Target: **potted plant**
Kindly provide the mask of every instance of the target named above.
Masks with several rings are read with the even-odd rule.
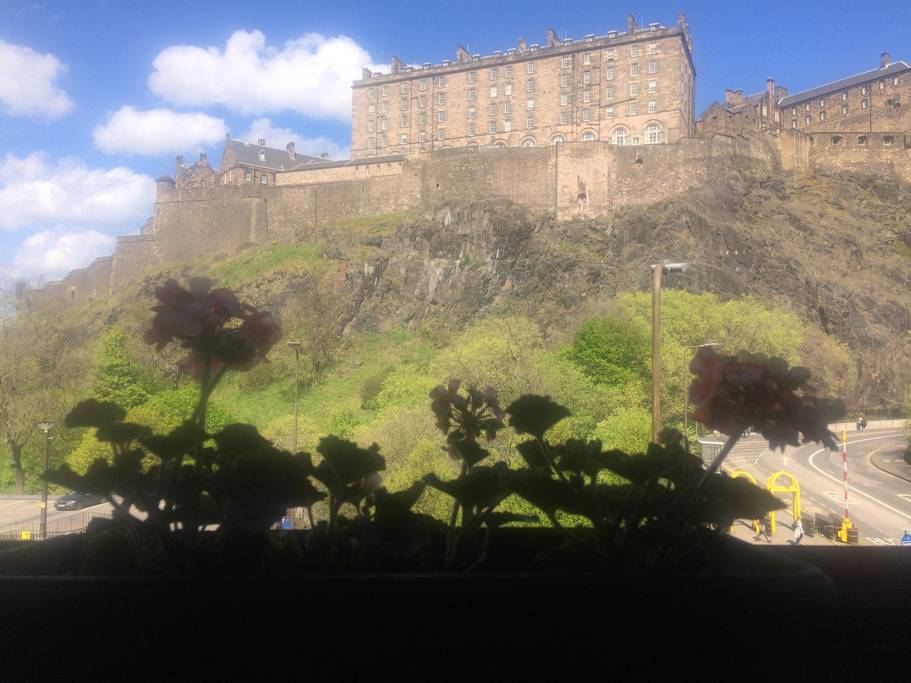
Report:
[[[430,405],[450,456],[462,464],[459,477],[445,482],[432,474],[398,492],[381,486],[385,463],[377,444],[366,447],[330,435],[321,440],[315,456],[279,450],[249,425],[231,425],[211,435],[204,430],[208,400],[226,372],[246,370],[262,360],[281,335],[277,320],[198,278],[186,289],[171,280],[155,292],[159,302],[146,341],[160,348],[176,341],[188,352],[181,366],[200,383],[199,403],[184,424],[164,436],[123,420],[126,412],[116,405],[90,400],[78,404],[67,417],[69,427],[93,427],[112,450],[111,461],[98,460],[82,475],[63,467],[48,476],[59,485],[109,497],[115,510],[112,520],[95,520],[85,534],[0,553],[0,602],[10,625],[0,639],[8,648],[26,647],[46,623],[26,620],[40,606],[53,606],[56,625],[96,624],[107,635],[106,656],[119,663],[154,656],[154,677],[186,673],[176,661],[217,651],[219,665],[237,675],[262,673],[260,657],[270,656],[315,678],[363,676],[375,661],[397,661],[398,671],[438,678],[472,669],[462,655],[489,658],[487,673],[503,677],[549,672],[588,675],[685,666],[696,644],[742,626],[745,612],[756,632],[775,624],[788,643],[833,604],[832,586],[818,571],[728,538],[724,532],[738,518],[755,518],[784,505],[764,490],[719,472],[721,463],[747,427],[762,434],[775,446],[809,440],[835,445],[826,426],[841,406],[811,395],[807,370],[756,355],[722,356],[704,347],[693,360],[690,396],[697,419],[731,437],[707,470],[678,433],[667,431],[642,454],[605,451],[598,441],[549,442],[546,432],[570,413],[546,396],[524,395],[503,409],[496,392],[451,382],[432,391]],[[516,469],[492,460],[486,446],[507,423],[527,439],[516,447],[526,467]],[[634,661],[602,650],[609,644],[627,649],[643,634],[661,638],[668,657]],[[90,668],[98,655],[91,637],[69,637],[63,659],[43,661],[45,668],[77,661]],[[453,498],[447,523],[412,511],[427,486]],[[307,509],[312,528],[294,533],[272,530],[290,506]],[[536,518],[503,511],[502,502],[517,495],[535,507]],[[792,605],[788,624],[777,623],[781,603]],[[800,650],[786,645],[781,651],[801,662]],[[509,528],[539,518],[548,525]],[[235,657],[246,648],[258,657]]]

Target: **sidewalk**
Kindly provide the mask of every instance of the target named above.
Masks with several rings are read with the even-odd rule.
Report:
[[[887,451],[877,451],[870,456],[870,461],[876,468],[894,476],[902,479],[911,483],[911,456],[907,455],[908,449],[895,449]]]
[[[789,514],[785,512],[781,515],[782,520],[776,523],[776,531],[770,544],[763,541],[755,541],[756,534],[748,520],[737,520],[730,535],[740,540],[759,545],[779,546],[784,545],[791,545],[793,541],[793,531]],[[805,534],[800,545],[825,546],[837,545],[834,541],[828,539],[819,532],[812,537]]]

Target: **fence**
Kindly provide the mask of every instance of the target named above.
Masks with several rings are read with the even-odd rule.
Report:
[[[82,532],[93,518],[111,518],[111,512],[88,511],[77,514],[69,515],[62,518],[47,520],[47,538]],[[18,541],[41,540],[40,529],[40,521],[32,519],[27,521],[15,523],[0,529],[0,541]]]

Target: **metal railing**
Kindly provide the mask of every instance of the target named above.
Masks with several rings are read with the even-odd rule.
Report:
[[[47,538],[84,532],[91,520],[97,518],[111,519],[111,512],[87,511],[57,519],[49,520],[47,524]],[[7,525],[0,530],[0,541],[20,541],[41,540],[40,529],[40,523],[37,519]]]

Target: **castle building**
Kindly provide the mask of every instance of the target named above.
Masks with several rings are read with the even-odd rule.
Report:
[[[860,134],[874,131],[884,133],[883,145],[897,144],[896,134],[911,133],[911,65],[904,61],[892,61],[888,53],[882,53],[879,67],[792,94],[769,78],[765,92],[743,97],[741,90],[726,90],[724,102],[713,102],[697,120],[697,129],[700,135],[719,133],[735,134],[750,131],[779,131],[788,129],[810,134],[827,132]],[[854,142],[864,144],[861,134]]]
[[[294,142],[289,142],[284,149],[266,146],[266,139],[259,138],[255,144],[231,138],[227,136],[220,164],[220,185],[242,185],[251,183],[274,184],[276,173],[306,169],[328,161],[328,155],[324,153],[319,157],[296,152]]]
[[[412,67],[393,56],[388,75],[364,70],[363,78],[354,82],[352,90],[352,158],[360,158],[398,154],[409,155],[456,147],[532,147],[572,141],[607,141],[620,145],[672,143],[695,134],[695,72],[690,31],[683,13],[674,27],[654,23],[642,28],[629,15],[625,32],[611,31],[602,36],[588,35],[581,39],[560,39],[554,31],[548,30],[544,46],[520,40],[517,47],[482,57],[458,46],[455,60]]]

